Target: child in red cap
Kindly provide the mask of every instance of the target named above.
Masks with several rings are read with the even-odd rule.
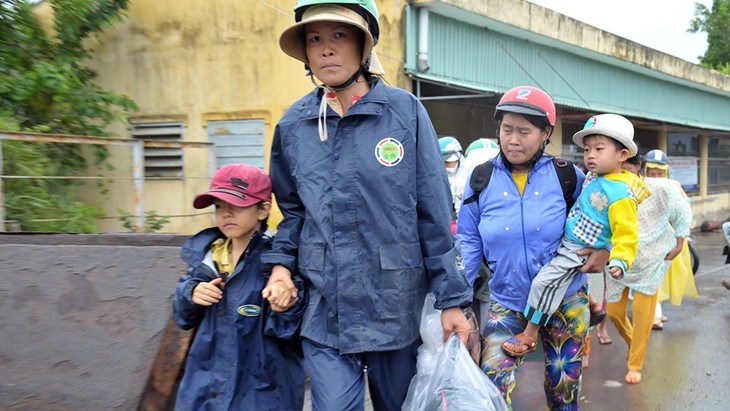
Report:
[[[301,351],[298,341],[299,326],[304,306],[303,284],[295,283],[298,290],[292,294],[283,283],[274,283],[264,289],[268,279],[260,270],[260,254],[269,247],[272,239],[265,234],[267,220],[271,206],[271,181],[268,175],[258,168],[247,164],[229,164],[217,171],[213,177],[208,191],[195,197],[192,205],[198,209],[215,206],[216,227],[206,229],[190,238],[183,247],[181,256],[191,267],[181,278],[174,295],[174,318],[182,329],[198,328],[188,354],[185,372],[179,388],[175,410],[212,409],[301,410],[303,406],[304,374],[300,361]],[[284,312],[271,311],[270,301],[296,302],[292,308]]]

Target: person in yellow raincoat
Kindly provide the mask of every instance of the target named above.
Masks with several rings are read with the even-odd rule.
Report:
[[[662,330],[664,325],[662,324],[669,319],[662,312],[661,302],[669,299],[672,304],[676,306],[680,306],[684,296],[699,297],[696,287],[693,274],[688,241],[684,241],[681,252],[672,261],[668,269],[661,286],[658,291],[659,295],[655,312],[653,330]],[[668,158],[666,154],[660,150],[652,150],[647,153],[645,160],[646,176],[652,178],[669,178],[669,171]],[[681,187],[677,180],[671,180]]]
[[[607,313],[618,332],[630,348],[627,363],[628,372],[624,380],[629,384],[639,384],[642,379],[642,370],[645,359],[660,287],[672,260],[681,252],[686,237],[690,235],[691,210],[685,194],[676,183],[666,178],[645,178],[644,183],[652,195],[638,206],[639,241],[636,257],[632,266],[620,280],[606,275],[606,289]],[[638,169],[629,158],[622,167],[638,174]],[[632,318],[628,318],[629,293],[633,293],[632,309]]]

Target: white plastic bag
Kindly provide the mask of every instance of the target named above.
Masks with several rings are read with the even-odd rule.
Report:
[[[449,337],[446,343],[442,344],[443,334],[440,318],[442,312],[433,308],[435,300],[433,294],[428,294],[425,301],[421,319],[420,332],[424,344],[418,348],[417,372],[411,381],[406,399],[402,407],[402,411],[487,411],[491,410],[502,411],[509,410],[498,389],[479,368],[474,362],[466,348],[455,334]]]

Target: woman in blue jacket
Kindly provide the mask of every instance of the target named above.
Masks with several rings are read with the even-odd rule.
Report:
[[[532,281],[541,268],[553,258],[563,235],[567,206],[553,159],[543,152],[554,128],[556,116],[555,104],[547,93],[534,87],[520,86],[507,91],[496,107],[495,117],[499,126],[500,154],[492,159],[493,169],[488,185],[477,196],[475,201],[463,204],[459,218],[457,236],[460,240],[468,277],[473,283],[481,261],[485,261],[494,274],[489,283],[491,300],[483,333],[481,368],[502,392],[507,403],[511,405],[510,394],[515,386],[516,369],[524,360],[506,355],[501,348],[503,342],[521,332],[527,321],[523,314]],[[558,310],[540,331],[545,355],[545,390],[549,409],[578,409],[582,357],[589,321],[586,274],[574,277]],[[601,272],[608,259],[607,250],[581,250],[587,262],[579,272]],[[577,200],[585,175],[576,168],[575,190],[571,199]],[[475,193],[468,184],[462,197],[469,200]]]
[[[409,92],[385,85],[377,76],[385,74],[372,50],[379,36],[378,12],[373,0],[299,0],[295,9],[296,23],[281,35],[280,44],[285,53],[306,64],[317,87],[289,108],[276,127],[271,154],[271,172],[277,203],[284,215],[271,251],[263,255],[263,262],[272,266],[271,281],[286,280],[296,268],[304,279],[309,299],[301,328],[305,367],[310,376],[314,410],[362,410],[366,375],[375,410],[400,410],[415,370],[420,315],[426,293],[434,292],[446,335],[456,332],[465,340],[469,327],[461,308],[471,305],[472,295],[450,227],[451,216],[450,191],[435,132],[423,105]]]

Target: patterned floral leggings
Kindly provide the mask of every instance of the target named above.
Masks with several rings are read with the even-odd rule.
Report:
[[[582,359],[589,322],[587,287],[585,286],[571,296],[565,297],[560,306],[545,326],[540,329],[545,361],[545,381],[544,386],[548,408],[552,410],[577,410],[579,405],[580,383]],[[500,390],[507,403],[511,407],[510,395],[516,384],[515,378],[517,369],[523,362],[524,358],[514,358],[504,353],[500,345],[509,338],[523,331],[527,323],[522,313],[511,310],[492,300],[483,332],[481,362],[481,368]]]

